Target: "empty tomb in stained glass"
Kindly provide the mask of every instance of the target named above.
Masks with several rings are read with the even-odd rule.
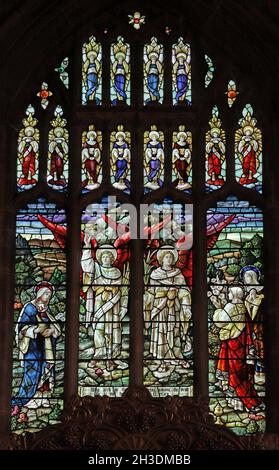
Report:
[[[11,422],[12,430],[18,434],[38,431],[48,425],[59,422],[63,404],[64,354],[64,341],[66,314],[66,256],[65,252],[66,238],[66,218],[64,209],[59,209],[52,203],[40,198],[37,202],[28,204],[25,208],[18,210],[16,221],[15,282],[14,315],[13,369]]]
[[[209,339],[209,385],[210,409],[217,423],[225,425],[237,434],[244,435],[265,431],[265,374],[263,336],[264,277],[263,268],[263,216],[261,210],[245,201],[240,201],[230,196],[226,201],[218,202],[215,208],[208,209],[207,222],[210,227],[220,227],[221,231],[214,244],[208,243],[207,271],[208,281],[208,317]]]
[[[20,131],[18,135],[18,146],[17,169],[17,187],[18,191],[22,191],[30,189],[36,185],[38,181],[39,153],[39,130],[37,126],[38,121],[35,117],[35,110],[31,104],[26,108],[26,116],[22,122],[24,127]]]
[[[121,210],[121,204],[112,205],[110,199],[104,198],[101,203],[91,203],[82,214],[81,229],[81,286],[79,342],[79,371],[78,388],[80,396],[92,395],[122,396],[129,383],[129,324],[128,309],[130,272],[129,223],[129,214]]]

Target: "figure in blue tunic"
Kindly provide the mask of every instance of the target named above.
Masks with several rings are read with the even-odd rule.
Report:
[[[83,68],[83,105],[90,101],[94,101],[96,105],[100,105],[101,101],[97,94],[99,87],[101,75],[101,64],[99,59],[98,50],[96,49],[97,45],[95,43],[95,49],[91,50],[88,52],[83,54],[83,59],[84,63]]]
[[[112,104],[116,105],[121,102],[126,104],[127,100],[127,88],[129,83],[130,77],[130,69],[128,51],[129,53],[129,48],[128,44],[124,43],[123,37],[119,36],[117,39],[117,43],[114,44],[112,48],[114,59],[112,62],[111,73],[112,83],[116,94],[116,98],[112,100]]]
[[[113,186],[121,190],[130,189],[130,182],[128,178],[129,174],[130,164],[130,147],[128,141],[127,143],[125,132],[121,131],[117,131],[115,137],[115,141],[113,145],[112,152],[112,158],[114,174],[113,177],[114,181]]]
[[[190,79],[190,51],[187,44],[183,43],[183,38],[179,38],[178,43],[175,47],[175,59],[173,67],[173,79],[175,90],[175,101],[177,105],[180,102],[185,102],[190,106],[190,102],[187,97],[187,93],[189,89]]]
[[[163,78],[162,51],[162,46],[157,43],[157,38],[152,38],[151,43],[146,46],[146,56],[147,60],[144,71],[146,87],[149,94],[149,98],[145,100],[145,104],[149,104],[152,102],[161,102],[162,99],[161,94],[161,90]]]
[[[61,332],[60,328],[55,319],[48,310],[48,305],[53,293],[53,286],[47,282],[41,282],[35,288],[35,299],[25,304],[19,316],[16,332],[16,341],[19,351],[19,357],[22,362],[23,372],[22,380],[17,394],[12,401],[12,416],[16,416],[24,405],[27,408],[37,408],[41,406],[48,407],[49,403],[47,397],[53,389],[54,383],[55,347],[56,339],[60,336]]]

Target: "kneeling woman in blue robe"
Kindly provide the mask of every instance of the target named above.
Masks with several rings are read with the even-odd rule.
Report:
[[[55,343],[61,332],[60,328],[55,319],[48,311],[48,306],[54,290],[53,286],[47,282],[41,282],[35,288],[35,299],[25,304],[19,316],[16,332],[16,341],[19,351],[19,356],[23,369],[23,376],[17,396],[13,398],[12,403],[13,408],[12,413],[12,417],[20,412],[21,407],[34,408],[41,406],[47,406],[48,400],[42,400],[43,392],[50,392],[54,386]]]

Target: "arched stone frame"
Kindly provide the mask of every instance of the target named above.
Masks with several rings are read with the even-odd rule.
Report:
[[[197,140],[197,134],[204,135],[211,106],[220,100],[224,85],[231,77],[230,64],[223,59],[229,57],[239,75],[234,77],[237,83],[241,84],[241,94],[238,98],[238,106],[229,112],[224,101],[220,108],[227,133],[228,163],[232,168],[233,156],[233,137],[242,104],[251,101],[262,129],[264,141],[264,178],[266,182],[264,192],[266,278],[266,334],[268,377],[267,390],[267,432],[278,432],[278,410],[277,400],[279,384],[276,372],[276,365],[279,353],[276,337],[279,325],[276,316],[278,304],[276,286],[279,277],[278,250],[276,246],[278,222],[278,172],[276,157],[278,146],[276,111],[276,100],[272,106],[269,94],[272,89],[276,90],[276,69],[272,53],[277,48],[265,43],[263,31],[265,26],[272,38],[272,22],[269,27],[260,6],[245,9],[236,2],[213,2],[209,7],[208,2],[199,1],[192,5],[178,2],[173,12],[163,13],[162,23],[171,23],[171,13],[179,11],[180,28],[184,32],[184,25],[190,24],[191,36],[197,46],[193,60],[202,65],[204,51],[214,58],[219,70],[210,91],[211,99],[207,99],[208,93],[203,88],[204,66],[192,81],[196,90],[197,116],[198,127],[194,124],[193,135],[195,144],[193,158],[204,153],[204,139]],[[5,50],[6,56],[5,78],[1,79],[3,94],[6,89],[6,96],[2,100],[3,120],[1,124],[2,146],[1,175],[7,175],[1,187],[0,216],[2,262],[0,275],[3,287],[1,329],[3,350],[0,375],[5,379],[0,383],[2,437],[8,432],[9,412],[9,399],[8,386],[11,375],[11,311],[13,292],[13,257],[14,217],[17,204],[22,205],[29,195],[16,196],[14,205],[11,201],[11,187],[15,195],[15,161],[9,156],[16,154],[15,131],[18,127],[25,107],[50,70],[57,65],[57,59],[67,53],[72,39],[70,34],[75,30],[79,36],[83,24],[89,34],[95,29],[100,31],[111,22],[109,6],[116,8],[114,2],[103,3],[100,9],[107,10],[102,21],[88,26],[90,22],[85,10],[89,3],[72,1],[55,7],[56,3],[42,5],[40,11],[32,10],[31,4],[17,11],[9,18],[10,24],[17,25],[18,43],[10,50],[10,43]],[[196,325],[196,336],[205,339],[196,343],[196,386],[200,396],[207,399],[207,366],[203,360],[207,351],[207,317],[205,268],[206,256],[204,239],[197,237],[196,242],[197,261],[194,282],[199,290],[199,295],[193,294],[194,311],[199,311],[201,320]],[[205,223],[205,209],[212,206],[213,200],[220,199],[231,192],[247,198],[247,192],[228,180],[228,185],[218,195],[212,194],[204,199],[202,194],[204,173],[202,158],[196,158],[196,200],[198,204],[195,212],[196,231],[202,231]],[[72,190],[68,205],[71,209],[69,224],[72,228],[72,235],[69,242],[69,263],[78,263],[77,236],[79,229],[79,220],[76,216],[78,209],[76,201],[78,172],[72,169]],[[80,144],[80,116],[70,124],[79,131],[72,134],[72,152],[78,152]],[[70,400],[75,391],[75,381],[69,371],[65,383],[66,401]],[[73,319],[78,302],[78,293],[71,289],[68,298],[69,312]],[[135,355],[132,383],[136,388],[141,384],[139,357]],[[134,11],[134,5],[128,2],[117,9],[119,18],[126,18],[126,14]],[[153,21],[156,30],[156,8],[142,5],[141,9]],[[77,89],[73,101],[68,100],[65,93],[61,98],[69,109],[79,104],[79,93]],[[76,332],[74,321],[68,327],[68,344],[72,346]],[[70,275],[69,286],[78,285],[78,269]],[[142,257],[140,244],[135,241],[133,249],[134,255],[138,260]],[[74,347],[68,347],[69,361],[74,364],[77,352]],[[263,205],[256,193],[248,198],[254,204]],[[78,89],[79,82],[74,75],[79,72],[78,67],[71,72]],[[259,24],[262,29],[255,42],[254,33]],[[257,63],[257,74],[251,74],[252,66]],[[132,282],[136,283],[138,278],[142,277],[138,270]],[[40,34],[39,42],[33,42],[36,31]],[[57,194],[56,201],[63,204],[63,197]],[[140,310],[140,301],[135,301],[134,308]],[[41,191],[39,186],[33,193],[34,197]],[[22,70],[20,84],[18,69]],[[95,17],[90,5],[90,16]],[[5,36],[5,23],[1,30]],[[65,16],[69,20],[65,27]],[[34,20],[28,22],[28,15]],[[59,92],[63,95],[61,83]],[[60,12],[64,8],[64,17]],[[135,93],[139,87],[133,87]]]

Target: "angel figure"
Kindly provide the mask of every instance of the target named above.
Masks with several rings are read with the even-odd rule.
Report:
[[[173,146],[172,154],[173,166],[173,173],[174,179],[178,179],[177,189],[184,190],[190,188],[191,186],[189,179],[192,166],[191,158],[192,144],[192,137],[191,132],[185,130],[185,126],[179,126],[179,133],[174,133]]]
[[[144,168],[147,181],[145,185],[146,188],[157,189],[163,186],[163,182],[161,178],[164,170],[163,166],[164,162],[164,152],[163,147],[164,137],[162,132],[157,131],[156,126],[152,126],[150,131],[145,133],[145,159]]]
[[[56,188],[65,187],[67,184],[64,174],[64,166],[68,159],[68,132],[66,128],[66,119],[62,118],[63,112],[61,107],[57,106],[55,113],[55,119],[51,121],[52,129],[50,130],[49,135],[49,173],[48,184]]]
[[[82,253],[81,273],[82,287],[80,294],[86,301],[86,321],[93,339],[94,347],[93,359],[103,357],[107,362],[107,366],[109,370],[114,367],[113,360],[119,356],[121,348],[122,329],[121,324],[126,313],[128,304],[130,248],[131,233],[126,223],[118,223],[103,213],[102,218],[109,227],[117,231],[118,236],[112,245],[99,244],[89,231],[81,231],[80,238],[80,249]],[[159,247],[159,241],[154,238],[172,218],[168,215],[161,222],[144,228],[144,235],[149,248],[157,248],[152,257],[146,249],[148,263],[150,267],[150,289],[147,290],[146,311],[145,322],[153,321],[159,325],[161,317],[165,320],[165,325],[168,329],[156,338],[156,330],[152,326],[153,338],[152,354],[161,354],[166,353],[165,358],[171,360],[183,358],[183,353],[191,346],[188,334],[188,327],[182,323],[187,322],[190,317],[190,291],[192,284],[192,250],[181,249],[184,245],[183,237],[177,241],[176,248],[165,246]],[[67,233],[67,228],[38,214],[38,218],[43,225],[52,232],[56,241],[61,249],[65,250]],[[234,216],[230,216],[223,221],[207,228],[207,248],[212,248],[223,228],[231,222]],[[174,332],[169,331],[168,322],[176,328]],[[161,343],[162,338],[168,340],[166,345]],[[165,292],[166,301],[160,292]],[[188,367],[185,361],[184,366]]]
[[[82,76],[83,84],[83,104],[87,104],[88,101],[92,101],[96,103],[94,104],[100,105],[101,101],[97,94],[98,89],[100,85],[101,75],[102,71],[101,60],[101,45],[96,42],[96,38],[93,36],[91,36],[88,43],[83,46],[82,58],[83,58]]]
[[[261,131],[256,126],[256,119],[252,117],[251,113],[248,111],[244,119],[243,117],[239,122],[241,126],[236,132],[235,139],[235,146],[236,154],[242,166],[242,176],[239,180],[239,183],[243,185],[250,185],[259,182],[256,176],[260,165],[260,158],[262,150],[262,142]]]
[[[128,44],[124,43],[124,39],[121,35],[117,37],[117,42],[113,44],[111,49],[112,53],[111,66],[111,78],[114,89],[115,89],[116,97],[112,102],[113,105],[117,105],[119,102],[126,103],[127,101],[127,89],[129,84],[130,78],[130,72],[129,55],[130,49]]]
[[[23,119],[24,128],[19,132],[18,145],[18,157],[21,164],[22,169],[22,173],[18,181],[18,184],[20,187],[24,186],[35,185],[37,182],[38,159],[39,141],[39,130],[36,128],[37,120],[33,115],[34,113],[34,109],[30,105],[27,109],[27,118]]]
[[[147,90],[149,94],[149,98],[145,100],[145,104],[148,104],[152,102],[161,102],[161,92],[163,81],[163,46],[157,43],[157,38],[152,37],[150,43],[145,46],[144,61],[144,79]]]
[[[180,102],[186,101],[187,105],[191,103],[187,100],[186,95],[189,88],[191,67],[190,64],[191,57],[190,54],[190,48],[188,44],[185,44],[182,37],[178,38],[178,43],[173,46],[173,72],[172,70],[173,78],[173,82],[176,93],[175,96],[176,105]]]
[[[113,132],[111,135],[111,165],[113,186],[121,190],[130,189],[130,183],[129,179],[130,173],[131,156],[130,147],[131,141],[130,137],[130,133],[123,130],[123,126],[117,126],[117,132]]]
[[[149,283],[150,287],[147,289],[145,307],[146,319],[150,324],[151,331],[150,340],[150,353],[156,359],[162,360],[158,372],[164,372],[167,368],[167,363],[176,364],[179,359],[183,367],[188,368],[189,364],[183,360],[184,354],[191,349],[191,341],[188,334],[189,325],[189,321],[191,317],[191,295],[190,290],[187,286],[182,266],[182,257],[185,257],[183,252],[180,259],[178,250],[169,245],[165,245],[153,253],[150,263],[156,267],[151,271]]]
[[[221,186],[224,184],[223,171],[223,164],[225,160],[225,133],[221,126],[221,121],[218,117],[218,111],[213,109],[213,115],[209,123],[211,128],[206,134],[206,150],[207,168],[207,172],[210,178],[207,180],[207,184],[214,186]]]
[[[84,189],[91,190],[95,189],[100,186],[101,160],[102,137],[100,132],[94,130],[94,126],[89,126],[89,130],[87,132],[83,132],[82,137],[82,160],[83,176],[82,185]]]
[[[111,245],[102,245],[92,250],[92,239],[89,234],[85,234],[84,240],[85,244],[82,252],[81,265],[83,272],[83,290],[86,294],[86,318],[87,324],[93,338],[93,353],[94,359],[107,359],[107,370],[114,368],[113,360],[117,358],[121,353],[122,339],[122,321],[127,311],[129,270],[125,268],[126,257],[121,250],[117,251],[115,247]]]

